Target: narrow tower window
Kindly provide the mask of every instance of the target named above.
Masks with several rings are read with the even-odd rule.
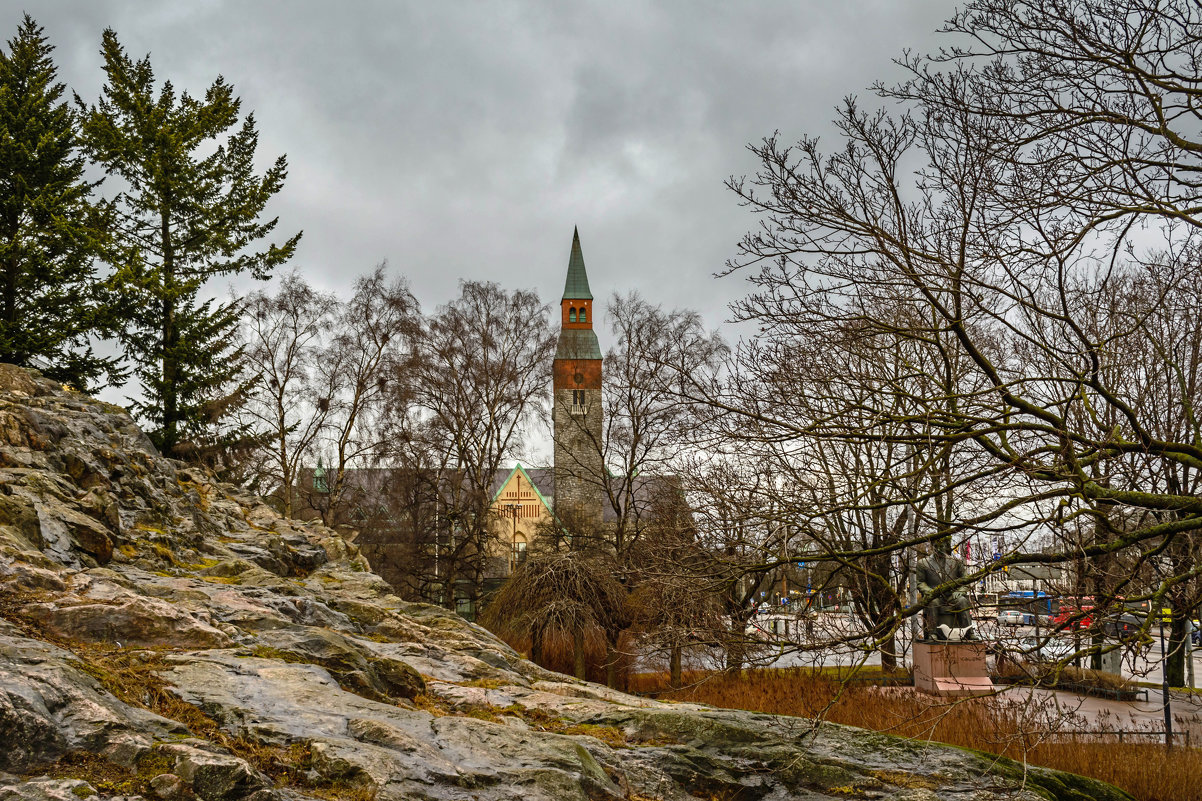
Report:
[[[587,308],[581,308],[579,311],[579,322],[583,323],[587,322]]]
[[[577,313],[575,307],[569,309],[568,319],[570,323],[575,323],[577,320]]]

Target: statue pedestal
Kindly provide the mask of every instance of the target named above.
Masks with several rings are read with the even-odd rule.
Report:
[[[976,641],[950,642],[946,641],[917,641],[912,644],[914,671],[914,684],[917,689],[932,695],[956,697],[978,695],[992,693],[994,688],[987,671],[985,642]]]

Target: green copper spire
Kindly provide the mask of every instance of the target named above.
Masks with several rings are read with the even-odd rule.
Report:
[[[570,257],[563,299],[593,299],[589,286],[579,238],[578,230],[574,227],[574,231]]]

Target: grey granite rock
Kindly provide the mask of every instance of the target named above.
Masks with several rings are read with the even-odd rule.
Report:
[[[77,801],[98,796],[96,789],[85,780],[34,778],[7,785],[0,783],[0,801]]]
[[[231,801],[248,797],[264,787],[268,781],[244,760],[234,756],[213,753],[185,745],[166,745],[160,750],[175,757],[174,773],[184,785],[204,801]]]
[[[85,750],[97,753],[120,746],[128,750],[132,741],[146,744],[187,731],[182,725],[139,708],[127,705],[103,689],[97,681],[79,668],[79,661],[69,652],[43,642],[23,637],[0,634],[0,740],[6,747],[0,749],[0,771],[26,772],[57,759],[72,750]]]
[[[805,720],[650,701],[560,676],[533,665],[487,631],[439,607],[403,602],[367,565],[354,543],[317,524],[283,519],[250,493],[163,458],[122,409],[72,393],[32,373],[0,365],[0,772],[0,801],[62,799],[137,791],[162,801],[273,801],[352,793],[381,799],[551,800],[736,798],[765,800],[849,798],[1106,801],[1127,798],[1107,785],[955,749]],[[115,660],[145,678],[145,687],[120,687],[122,702],[96,679]],[[107,764],[128,776],[126,789],[88,772],[88,764]]]

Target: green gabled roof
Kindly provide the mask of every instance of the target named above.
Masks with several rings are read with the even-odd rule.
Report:
[[[530,486],[533,490],[537,498],[548,512],[548,514],[552,514],[550,505],[535,483],[526,472],[519,462],[515,462],[515,466],[501,483],[494,495],[492,499],[492,504],[496,503],[501,493],[511,480],[515,472],[520,472]]]
[[[579,238],[578,230],[574,226],[574,232],[563,299],[593,299],[589,286]]]

